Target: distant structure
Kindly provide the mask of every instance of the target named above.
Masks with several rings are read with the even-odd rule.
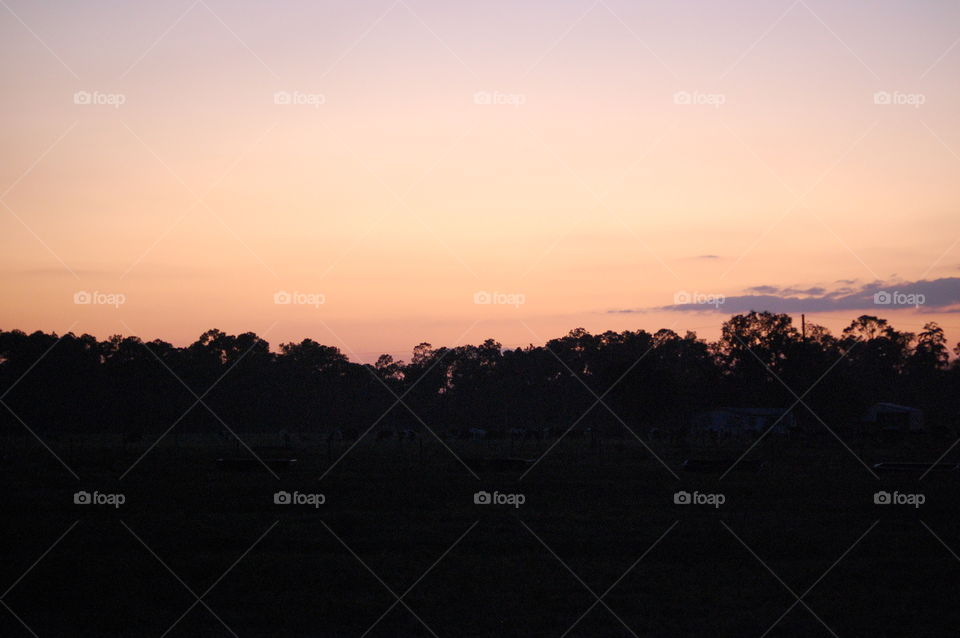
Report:
[[[730,436],[749,434],[761,434],[772,428],[771,434],[787,434],[796,429],[797,425],[795,415],[787,409],[774,408],[724,407],[701,413],[695,416],[692,424],[694,433],[707,433],[715,435]]]
[[[882,402],[872,405],[862,420],[867,431],[884,432],[918,433],[926,431],[923,412],[917,408],[890,403]]]

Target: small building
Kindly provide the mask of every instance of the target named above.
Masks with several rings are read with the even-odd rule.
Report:
[[[733,435],[751,433],[761,434],[772,428],[771,433],[778,434],[787,434],[797,427],[795,415],[787,409],[777,408],[724,407],[697,414],[693,421],[693,432]]]
[[[487,430],[480,428],[472,427],[468,431],[471,439],[476,441],[485,439],[489,436]]]
[[[869,430],[878,430],[882,432],[926,432],[923,411],[917,408],[890,403],[881,402],[873,405],[864,417],[863,421]]]

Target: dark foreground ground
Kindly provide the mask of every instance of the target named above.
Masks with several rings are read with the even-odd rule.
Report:
[[[296,468],[274,477],[262,466],[229,471],[217,468],[217,457],[253,457],[231,445],[175,449],[165,440],[120,480],[147,445],[121,450],[91,444],[78,448],[50,445],[81,478],[76,479],[34,440],[8,441],[2,473],[4,501],[0,564],[0,636],[328,636],[648,636],[957,636],[960,623],[960,473],[875,477],[836,439],[764,444],[747,457],[769,463],[760,473],[693,474],[678,468],[685,456],[736,459],[748,444],[686,449],[661,443],[653,447],[679,479],[636,442],[606,441],[600,453],[583,441],[563,441],[520,481],[521,470],[484,465],[476,459],[512,456],[537,458],[549,444],[535,441],[510,450],[508,443],[450,442],[450,447],[476,471],[478,479],[428,434],[425,442],[363,441],[319,480],[350,443],[284,452],[258,449],[262,457],[296,456]],[[891,450],[854,440],[850,447],[869,464],[887,459],[933,461],[954,441],[940,439]],[[77,490],[124,494],[123,506],[73,504]],[[525,495],[522,506],[474,504],[477,490]],[[923,494],[922,506],[874,504],[875,491]],[[274,504],[277,490],[325,495],[324,505]],[[677,490],[725,496],[722,506],[674,504]]]

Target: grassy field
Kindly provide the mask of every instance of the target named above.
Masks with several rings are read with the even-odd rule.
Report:
[[[5,510],[2,543],[3,597],[0,636],[31,635],[14,614],[40,636],[161,636],[292,636],[497,636],[764,636],[955,636],[960,628],[960,562],[951,552],[960,550],[960,473],[874,477],[839,441],[827,436],[814,441],[766,441],[747,457],[767,461],[760,473],[694,474],[679,469],[684,457],[737,459],[748,443],[719,447],[652,444],[670,471],[636,441],[607,441],[596,451],[584,440],[562,441],[520,480],[520,469],[494,470],[481,459],[541,456],[550,442],[448,442],[454,453],[473,467],[478,480],[439,442],[363,441],[326,472],[351,443],[294,450],[257,449],[261,457],[296,456],[298,463],[277,478],[260,465],[244,471],[223,471],[216,458],[253,456],[231,444],[157,446],[120,480],[147,445],[124,448],[94,440],[50,445],[80,477],[79,481],[33,440],[8,441],[3,468]],[[885,460],[934,461],[953,441],[939,438],[886,449],[867,441],[847,441],[867,464]],[[73,504],[75,491],[124,494],[123,506]],[[922,506],[873,504],[878,490],[925,495]],[[525,495],[522,506],[474,504],[477,490]],[[321,506],[273,503],[278,490],[326,496]],[[722,506],[674,503],[678,490],[724,496]]]

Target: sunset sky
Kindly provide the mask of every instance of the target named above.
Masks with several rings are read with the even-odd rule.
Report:
[[[113,335],[119,332],[186,345],[208,328],[260,334],[274,345],[310,337],[367,362],[383,351],[407,359],[414,344],[454,345],[496,338],[507,346],[544,342],[579,326],[595,331],[669,327],[713,338],[728,315],[751,308],[801,312],[837,331],[861,313],[882,315],[908,331],[937,320],[956,344],[960,334],[960,2],[827,2],[823,0],[639,3],[622,0],[470,3],[420,0],[325,2],[191,0],[156,3],[1,0],[0,5],[0,117],[4,123],[0,155],[0,328]]]

